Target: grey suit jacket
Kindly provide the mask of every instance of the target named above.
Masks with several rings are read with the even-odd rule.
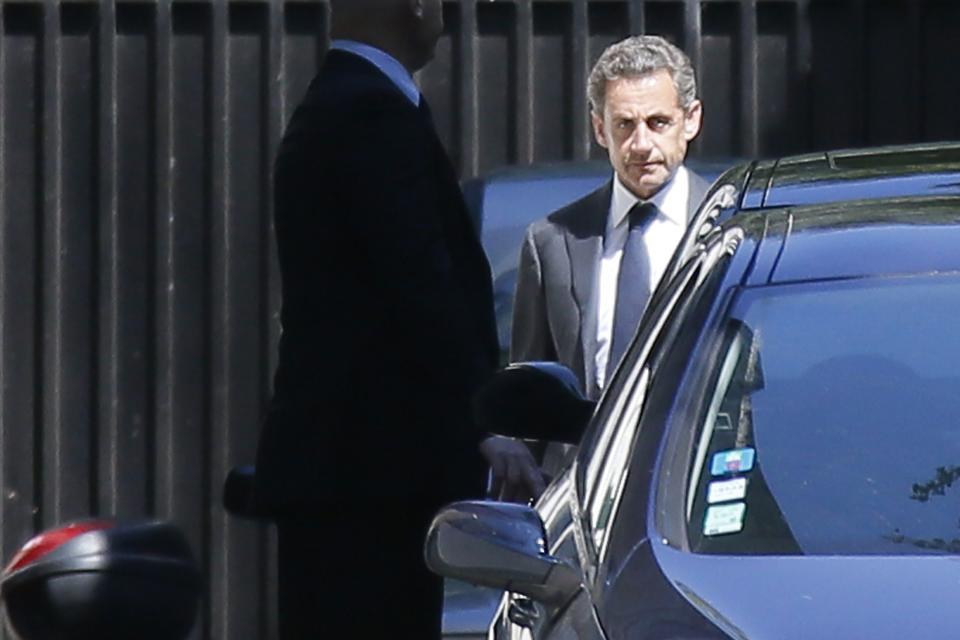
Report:
[[[612,180],[596,191],[534,223],[528,228],[521,251],[512,328],[511,361],[547,360],[560,362],[570,368],[578,377],[588,397],[595,398],[599,395],[595,372],[595,348],[597,328],[596,290],[597,274],[612,191]],[[688,222],[692,219],[710,185],[704,179],[689,170]]]

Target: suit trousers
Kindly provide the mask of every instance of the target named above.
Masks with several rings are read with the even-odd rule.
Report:
[[[301,518],[278,520],[279,564],[279,619],[281,640],[356,639],[402,638],[434,640],[441,636],[442,579],[428,571],[423,558],[423,546],[429,524],[434,514],[443,504],[439,501],[423,500],[418,502],[367,504],[341,503]]]

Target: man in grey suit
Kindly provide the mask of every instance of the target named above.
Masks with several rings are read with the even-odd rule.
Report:
[[[556,360],[576,372],[589,398],[598,398],[631,338],[647,303],[709,185],[682,165],[688,144],[700,131],[703,106],[697,98],[694,72],[687,55],[659,36],[632,36],[607,48],[592,69],[588,84],[593,130],[597,142],[607,150],[614,174],[611,180],[596,191],[529,226],[522,246],[513,319],[511,360]]]

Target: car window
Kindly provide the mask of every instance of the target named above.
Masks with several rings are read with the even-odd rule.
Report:
[[[585,435],[578,461],[579,496],[583,496],[583,516],[589,529],[590,539],[599,560],[621,496],[651,377],[655,375],[660,362],[674,341],[688,311],[699,299],[710,298],[728,260],[728,255],[703,254],[691,261],[666,288],[653,309],[645,316],[640,334],[625,357],[603,399],[598,415],[605,419],[593,421],[593,430]]]
[[[956,320],[960,315],[960,275],[932,275],[783,284],[743,290],[708,347],[718,353],[711,370],[696,373],[707,380],[686,465],[687,489],[683,505],[689,549],[699,553],[736,554],[907,554],[960,552],[960,340],[955,339]],[[689,425],[675,424],[670,429],[689,429]]]
[[[577,462],[577,494],[582,497],[582,513],[591,535],[589,541],[594,549],[600,547],[605,536],[615,497],[615,489],[625,469],[626,454],[634,433],[629,429],[617,429],[620,424],[636,425],[649,377],[648,357],[654,341],[665,328],[685,289],[691,286],[702,265],[702,256],[692,261],[666,288],[657,308],[644,316],[644,334],[636,339],[616,371],[601,399],[597,413],[582,440]],[[630,415],[624,415],[629,408]]]

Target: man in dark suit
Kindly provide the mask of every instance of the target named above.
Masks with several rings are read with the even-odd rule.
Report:
[[[529,227],[521,252],[513,320],[511,360],[556,360],[574,370],[589,398],[596,398],[609,379],[633,334],[645,307],[709,185],[682,165],[688,144],[699,133],[703,108],[696,96],[695,75],[687,55],[658,36],[636,36],[612,45],[600,56],[587,82],[593,129],[597,142],[607,150],[614,174],[612,180],[594,192]]]
[[[291,119],[281,143],[275,165],[275,224],[283,288],[282,331],[274,389],[257,456],[257,490],[277,514],[279,545],[279,615],[282,638],[434,638],[440,634],[441,581],[424,567],[422,545],[431,516],[445,501],[481,495],[485,456],[497,471],[537,491],[542,483],[524,447],[506,438],[488,438],[472,425],[468,404],[474,389],[494,371],[498,356],[489,267],[469,221],[456,176],[435,131],[429,111],[410,74],[429,62],[443,27],[441,0],[333,0],[332,44],[320,70]]]

